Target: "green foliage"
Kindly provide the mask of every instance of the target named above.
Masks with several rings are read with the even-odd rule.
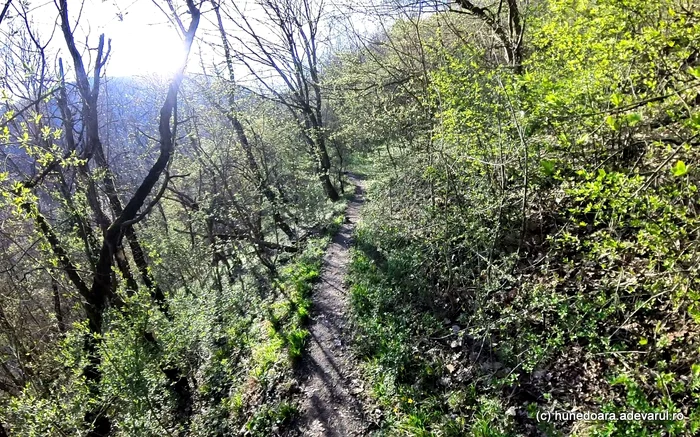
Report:
[[[416,128],[404,133],[388,129],[376,135],[380,143],[359,162],[372,162],[374,178],[353,258],[352,301],[357,333],[356,346],[377,399],[388,415],[383,431],[390,435],[526,435],[537,429],[549,435],[694,435],[699,403],[691,376],[698,362],[698,281],[692,273],[698,263],[697,166],[697,57],[700,17],[680,1],[660,0],[654,2],[559,0],[531,5],[525,44],[526,55],[521,75],[493,61],[491,47],[466,38],[450,46],[447,35],[460,32],[439,15],[416,24],[427,59],[425,88],[413,88],[418,106],[411,102],[390,109],[414,120]],[[534,411],[568,411],[575,406],[584,411],[680,411],[694,419],[678,422],[536,423]],[[385,58],[368,60],[365,66],[391,68],[391,50]],[[406,35],[392,34],[394,46],[404,47]],[[391,89],[380,97],[387,100],[402,93]],[[628,382],[614,378],[624,369]],[[422,129],[428,116],[431,129]]]
[[[655,389],[660,392],[654,398],[649,398],[638,382],[628,375],[622,374],[612,379],[611,384],[622,388],[623,398],[619,405],[608,403],[602,407],[602,411],[619,415],[630,412],[655,413],[662,415],[682,414],[683,420],[652,421],[648,423],[636,421],[615,421],[592,425],[591,435],[600,436],[627,435],[670,436],[696,434],[700,428],[700,411],[696,408],[683,414],[682,409],[672,400],[672,394],[686,391],[685,382],[676,379],[672,373],[661,373],[656,376]],[[693,391],[693,397],[697,398],[698,394]]]
[[[680,160],[675,163],[672,169],[673,175],[678,177],[683,176],[687,174],[688,170],[684,162]]]
[[[327,230],[328,234],[330,235],[334,235],[339,231],[345,220],[345,216],[344,215],[340,215],[333,219]]]
[[[286,340],[288,344],[290,358],[294,360],[301,357],[306,340],[309,334],[308,330],[302,329],[298,329],[288,332]]]
[[[80,373],[72,370],[70,365],[81,359],[79,354],[83,331],[78,329],[64,340],[63,346],[58,353],[49,359],[47,364],[63,371],[59,378],[53,381],[50,387],[41,387],[29,384],[23,389],[21,394],[11,400],[0,416],[5,423],[12,423],[23,435],[35,437],[60,434],[77,434],[82,428],[82,418],[87,410],[95,404],[95,400],[91,395],[89,387]],[[45,396],[48,390],[51,396]]]
[[[281,403],[281,404],[269,407],[262,408],[245,426],[252,436],[263,437],[279,432],[280,427],[288,423],[294,417],[298,414],[298,410],[294,405],[287,403]]]
[[[107,318],[110,328],[102,340],[100,349],[102,379],[99,398],[95,398],[81,373],[86,361],[82,345],[88,332],[86,326],[77,324],[57,349],[54,357],[48,354],[46,366],[61,369],[49,388],[30,385],[18,396],[12,399],[1,418],[19,435],[77,434],[84,432],[83,415],[93,406],[108,404],[110,416],[120,435],[148,435],[185,432],[184,425],[174,413],[178,399],[162,369],[175,366],[195,369],[198,386],[195,408],[202,410],[192,416],[188,433],[204,436],[246,427],[255,435],[266,435],[288,423],[297,412],[286,388],[293,378],[292,365],[302,354],[308,332],[304,328],[311,306],[310,293],[319,276],[321,261],[328,239],[313,239],[308,241],[303,252],[282,270],[277,287],[283,292],[277,294],[259,287],[252,277],[243,277],[235,283],[217,284],[216,271],[210,271],[211,275],[170,296],[169,309],[173,318],[167,319],[153,302],[147,289],[130,292],[118,290],[124,304],[107,312]],[[157,344],[146,340],[145,333],[158,340]],[[260,393],[266,393],[266,402],[260,402]]]
[[[518,2],[526,22],[522,66],[502,65],[503,41],[491,32],[505,16],[494,11],[492,24],[470,14],[439,13],[396,20],[387,33],[362,48],[331,56],[320,80],[328,99],[326,136],[339,177],[346,164],[371,177],[350,270],[355,350],[384,419],[380,432],[386,435],[496,436],[519,435],[696,435],[700,430],[700,310],[698,184],[700,121],[700,17],[696,0],[551,0],[544,2]],[[291,393],[293,367],[304,352],[314,284],[320,279],[322,255],[330,237],[343,225],[345,203],[327,204],[306,144],[298,138],[299,125],[292,117],[280,116],[278,105],[208,76],[190,95],[207,94],[211,104],[183,103],[183,113],[197,113],[198,125],[180,122],[186,138],[169,164],[172,181],[153,213],[135,226],[148,265],[145,272],[135,268],[135,247],[124,247],[125,265],[115,267],[101,334],[90,334],[71,272],[89,283],[102,231],[96,207],[114,208],[102,192],[110,173],[67,149],[64,130],[32,107],[20,115],[4,89],[1,137],[9,163],[0,173],[3,244],[1,359],[13,386],[0,395],[0,418],[13,435],[85,435],[85,413],[99,406],[110,418],[118,435],[276,435],[298,415]],[[575,409],[587,411],[683,412],[684,421],[537,422],[536,413]],[[220,107],[234,90],[238,116],[255,146],[248,152]],[[95,340],[101,382],[87,384],[83,371],[88,362],[86,339]],[[170,374],[176,368],[193,392],[187,418]],[[155,301],[144,273],[165,291],[165,306]],[[55,303],[63,303],[70,330],[58,330]],[[297,236],[282,230],[280,221],[294,225]],[[132,177],[118,172],[116,182],[125,183]],[[261,168],[243,168],[251,157]],[[36,186],[27,175],[42,175]],[[55,238],[66,251],[58,256]],[[128,185],[118,195],[136,190]]]

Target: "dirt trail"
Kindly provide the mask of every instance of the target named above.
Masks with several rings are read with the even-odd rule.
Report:
[[[355,197],[348,203],[345,222],[330,244],[324,257],[321,279],[313,294],[314,305],[310,327],[310,341],[301,367],[302,413],[300,429],[303,436],[344,437],[366,435],[367,426],[364,417],[360,393],[363,389],[359,371],[350,354],[346,342],[350,337],[347,316],[349,304],[348,291],[344,283],[350,258],[349,250],[352,240],[352,234],[359,217],[360,208],[363,202],[363,181],[351,177],[350,182],[355,185]]]

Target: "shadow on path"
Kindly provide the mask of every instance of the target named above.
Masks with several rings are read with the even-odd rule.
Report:
[[[352,243],[352,234],[359,217],[359,212],[364,199],[363,181],[350,175],[350,180],[355,186],[355,195],[349,203],[345,214],[347,219],[329,245],[324,257],[321,278],[313,294],[313,303],[312,321],[309,327],[310,341],[299,372],[302,393],[300,431],[305,436],[341,437],[360,436],[366,435],[367,426],[364,416],[361,399],[358,395],[363,389],[359,372],[346,345],[346,338],[351,337],[347,331],[348,293],[344,281],[350,259],[349,249]]]

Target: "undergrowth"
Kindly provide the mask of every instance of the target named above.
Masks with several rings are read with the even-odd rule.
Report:
[[[356,241],[350,274],[356,350],[384,416],[380,432],[386,435],[489,436],[533,435],[562,436],[691,436],[700,433],[700,310],[698,184],[699,89],[700,75],[697,41],[700,25],[697,9],[673,0],[656,0],[649,2],[555,0],[534,5],[529,23],[528,56],[519,73],[491,61],[483,47],[461,38],[457,48],[450,46],[453,29],[437,19],[414,26],[426,43],[427,74],[405,84],[407,105],[394,112],[410,118],[411,136],[376,129],[367,138],[378,146],[358,163],[371,163],[373,178]],[[559,416],[570,411],[619,414],[625,412],[682,414],[667,420],[570,420]],[[385,65],[361,59],[369,72]],[[413,40],[398,32],[392,37],[408,45]],[[388,65],[395,60],[389,54],[381,60]],[[381,96],[398,103],[394,94]]]

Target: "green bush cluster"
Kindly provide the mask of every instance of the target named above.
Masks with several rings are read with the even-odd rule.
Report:
[[[414,34],[393,33],[394,45],[421,44],[426,74],[410,77],[405,87],[384,92],[417,98],[422,116],[413,115],[416,108],[410,98],[393,110],[415,120],[410,138],[389,130],[374,133],[380,144],[366,155],[375,175],[353,259],[353,311],[358,330],[356,345],[374,389],[373,394],[386,411],[385,432],[389,435],[597,435],[696,435],[700,408],[694,372],[700,361],[698,334],[698,179],[699,49],[700,21],[696,6],[672,0],[645,2],[622,0],[554,0],[530,5],[522,71],[492,60],[490,48],[469,37],[470,24],[440,14],[414,25]],[[584,411],[682,412],[687,420],[672,422],[537,423],[535,413],[576,409]],[[387,72],[394,61],[389,53],[382,60]],[[430,128],[420,130],[427,117]]]

